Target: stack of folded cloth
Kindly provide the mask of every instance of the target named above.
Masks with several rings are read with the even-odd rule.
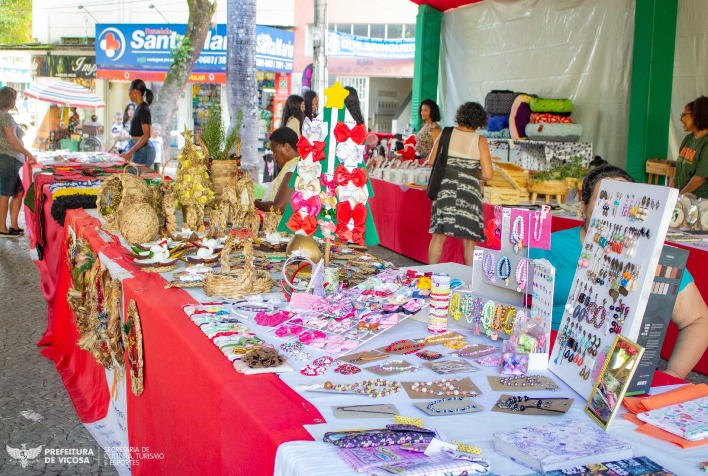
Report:
[[[582,133],[582,125],[573,123],[570,117],[573,109],[572,101],[567,99],[530,98],[527,106],[530,111],[528,122],[522,127],[526,137],[533,140],[556,141],[566,142],[569,141],[578,141]],[[517,123],[517,127],[523,125]]]
[[[489,138],[510,138],[511,136],[509,129],[510,125],[510,115],[514,101],[518,93],[507,90],[493,90],[488,93],[485,98],[485,110],[488,115],[488,123],[485,129],[481,130],[480,134]]]

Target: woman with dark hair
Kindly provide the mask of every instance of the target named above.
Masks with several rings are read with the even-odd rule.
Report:
[[[131,82],[129,88],[129,98],[137,105],[130,123],[129,133],[131,137],[129,143],[127,151],[123,152],[120,156],[135,163],[147,166],[152,167],[156,157],[156,152],[154,146],[150,141],[151,135],[151,123],[152,125],[150,106],[153,100],[153,94],[151,90],[147,88],[145,82],[139,78]]]
[[[365,124],[365,122],[361,109],[359,98],[356,89],[350,86],[347,86],[343,88],[350,92],[344,100],[345,106],[351,115],[354,120],[357,124]]]
[[[318,97],[315,91],[309,90],[304,93],[304,115],[312,121],[318,114]]]
[[[300,137],[302,129],[302,124],[305,117],[305,103],[303,97],[296,95],[290,95],[286,100],[282,118],[281,126],[287,127],[291,129],[296,133],[298,138]]]
[[[552,233],[551,250],[530,249],[530,257],[534,259],[545,258],[556,267],[556,277],[554,285],[552,328],[558,331],[570,292],[590,220],[600,189],[600,182],[604,179],[631,182],[635,180],[625,171],[609,164],[600,166],[590,171],[584,180],[581,195],[581,211],[585,222],[580,226]],[[678,296],[670,319],[678,326],[680,332],[672,355],[668,363],[666,373],[683,378],[691,371],[703,354],[708,344],[708,308],[687,269],[682,276]]]
[[[271,134],[269,140],[274,159],[279,169],[279,173],[264,196],[262,200],[255,200],[254,207],[265,212],[271,210],[283,212],[290,201],[294,192],[289,186],[292,175],[297,166],[299,155],[297,147],[298,138],[294,131],[287,127],[280,127]]]
[[[441,118],[439,107],[432,99],[426,99],[421,102],[419,109],[419,118],[423,124],[416,137],[416,155],[421,159],[427,159],[430,152],[435,141],[443,129],[438,124]]]
[[[482,180],[490,180],[494,174],[488,144],[485,138],[476,133],[477,129],[486,126],[487,116],[483,107],[479,103],[468,102],[458,108],[455,119],[458,125],[450,132],[447,156],[447,162],[437,197],[433,203],[430,231],[433,235],[429,245],[429,263],[434,264],[439,262],[443,246],[447,236],[463,238],[465,263],[471,267],[476,241],[484,239],[483,230],[482,190],[481,186]],[[442,133],[435,142],[429,156],[430,165],[434,164],[441,141]]]
[[[24,161],[34,163],[35,159],[30,151],[25,148],[22,142],[24,131],[15,121],[9,111],[16,108],[17,91],[12,88],[8,87],[0,87],[0,237],[11,237],[20,235],[23,231],[19,226],[18,219],[24,190],[19,174]],[[6,222],[8,207],[10,212],[10,226],[8,227]]]
[[[701,198],[708,198],[708,97],[702,96],[685,106],[680,118],[685,131],[690,132],[681,143],[674,181],[675,186],[679,189],[681,194],[691,193]]]

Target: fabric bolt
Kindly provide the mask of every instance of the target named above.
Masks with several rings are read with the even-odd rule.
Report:
[[[18,139],[22,143],[24,132],[22,128],[17,124],[12,116],[9,112],[0,111],[0,156],[7,155],[16,158],[19,162],[24,162],[24,156],[16,151],[14,147],[10,143],[4,130],[9,127],[14,128]]]
[[[529,103],[531,99],[531,96],[524,94],[519,94],[515,99],[510,114],[509,125],[511,138],[518,139],[526,137],[525,129],[527,124],[530,122],[531,111]]]
[[[430,232],[475,240],[483,239],[482,201],[480,179],[481,169],[479,159],[479,137],[476,133],[464,132],[455,129],[452,134],[448,156],[448,162],[437,199],[433,202]]]
[[[510,122],[510,117],[507,113],[503,115],[493,115],[489,116],[487,125],[486,127],[487,131],[494,132],[500,131],[504,129],[509,128]]]
[[[527,137],[532,140],[566,142],[575,142],[579,141],[583,130],[581,124],[567,123],[529,123],[525,129]]]
[[[578,259],[582,251],[582,242],[580,238],[580,226],[553,233],[551,239],[551,246],[550,250],[530,249],[530,259],[547,259],[556,269],[556,277],[554,284],[552,328],[558,330],[573,282],[578,265]],[[679,289],[679,292],[694,280],[692,276],[687,270],[683,274]]]
[[[566,123],[570,124],[573,123],[572,119],[568,116],[550,113],[531,113],[530,119],[530,123],[536,124],[537,123]]]
[[[708,178],[708,134],[698,139],[691,133],[684,138],[681,144],[677,161],[676,171],[674,179],[676,187],[680,190],[686,186],[693,176]],[[692,193],[701,198],[708,198],[708,181],[692,192]]]

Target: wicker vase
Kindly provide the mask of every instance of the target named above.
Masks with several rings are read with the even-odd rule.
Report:
[[[219,203],[224,188],[230,184],[233,178],[238,177],[239,164],[237,160],[216,160],[211,162],[211,177],[215,198],[215,202]]]

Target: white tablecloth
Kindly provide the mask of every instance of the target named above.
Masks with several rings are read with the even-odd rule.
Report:
[[[350,466],[338,457],[336,446],[322,442],[323,433],[330,431],[363,428],[380,428],[393,422],[392,418],[368,419],[339,419],[333,416],[332,406],[394,403],[401,415],[423,418],[425,428],[438,429],[448,438],[479,446],[484,450],[483,457],[491,461],[493,472],[501,475],[528,474],[531,470],[495,452],[493,448],[493,433],[512,430],[527,426],[565,419],[590,420],[584,412],[585,400],[550,373],[562,390],[554,392],[538,391],[526,393],[533,397],[566,397],[576,398],[569,412],[560,416],[524,416],[489,411],[502,393],[491,390],[485,375],[498,375],[497,369],[480,367],[479,371],[468,374],[483,393],[475,399],[487,410],[477,413],[430,417],[415,406],[404,391],[386,397],[373,399],[365,396],[298,391],[321,412],[328,423],[306,427],[316,441],[299,441],[286,443],[280,446],[276,457],[275,474],[281,476],[355,475]],[[610,428],[610,434],[632,443],[635,456],[647,456],[680,475],[706,474],[698,470],[698,463],[708,460],[708,446],[690,450],[683,450],[676,446],[635,432],[636,426],[618,415]],[[422,338],[428,335],[425,325],[418,321],[427,321],[427,311],[423,311],[414,319],[410,319],[373,340],[365,347],[376,348],[404,338]],[[378,376],[365,370],[353,376],[336,375],[330,368],[325,375],[318,377],[307,377],[295,372],[281,376],[283,380],[297,390],[297,386],[303,384],[321,383],[328,380],[338,383],[354,382]],[[468,283],[471,276],[471,268],[456,264],[442,264],[415,268],[422,270],[444,271]],[[399,381],[435,380],[443,377],[422,366],[420,371],[389,377]],[[485,338],[472,336],[468,330],[464,330],[472,342],[491,343]],[[419,364],[425,362],[414,355],[403,356],[409,362]],[[444,354],[454,351],[440,345],[431,348]],[[290,361],[292,366],[305,365]]]

